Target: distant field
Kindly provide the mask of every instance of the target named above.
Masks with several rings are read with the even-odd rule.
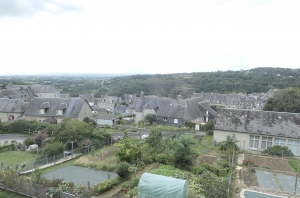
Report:
[[[3,165],[15,166],[17,164],[21,165],[20,164],[22,163],[32,161],[32,159],[36,157],[36,155],[28,152],[20,151],[7,151],[9,152],[4,152],[0,153],[0,163],[2,162],[5,164]]]

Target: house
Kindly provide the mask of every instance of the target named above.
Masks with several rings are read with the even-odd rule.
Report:
[[[115,104],[119,103],[120,101],[121,103],[121,98],[116,96],[104,96],[100,98],[95,98],[94,101],[94,106],[98,108],[103,108],[107,110],[108,111],[113,112],[114,110]]]
[[[142,119],[148,114],[155,114],[157,117],[157,123],[162,125],[177,126],[184,126],[186,121],[190,121],[194,123],[200,125],[198,124],[204,123],[215,117],[216,112],[211,108],[207,102],[203,101],[199,98],[188,99],[184,100],[177,100],[168,98],[164,98],[153,96],[143,96],[139,99],[135,100],[134,99],[132,105],[131,103],[132,110],[135,115],[135,121],[137,122]]]
[[[94,105],[94,94],[80,94],[79,97],[83,99],[86,99],[91,107],[95,106]]]
[[[34,93],[39,97],[44,98],[60,98],[60,91],[52,86],[50,85],[44,85],[34,84],[30,86],[32,87],[31,88]]]
[[[50,85],[41,85],[37,84],[29,85],[12,85],[10,82],[6,87],[6,89],[22,89],[30,88],[34,94],[35,94],[39,97],[43,97],[46,98],[50,97],[59,98],[60,96],[60,91],[52,86]]]
[[[226,135],[235,135],[238,141],[237,145],[241,150],[262,151],[274,145],[286,146],[296,155],[300,154],[299,146],[300,136],[300,114],[296,113],[278,112],[255,110],[223,109],[219,109],[217,113],[213,139],[217,143],[226,140]]]
[[[95,116],[96,121],[98,125],[106,125],[111,126],[115,125],[120,116],[115,115],[111,114],[99,114]]]
[[[25,108],[21,100],[20,99],[16,99],[0,98],[0,118],[1,122],[4,122],[17,119],[18,117],[22,115],[22,114],[25,110]]]
[[[25,107],[26,108],[31,100],[32,99],[35,97],[37,97],[30,88],[26,87],[27,88],[20,87],[22,88],[6,89],[0,90],[0,98],[14,99],[18,99],[22,102]]]
[[[67,100],[60,98],[37,98],[32,99],[32,100],[28,107],[23,114],[26,120],[35,120],[43,122],[48,122],[56,124],[61,122],[64,118],[68,117],[76,119],[81,121],[86,117],[92,117],[92,109],[88,103],[85,99],[77,98],[71,98]]]

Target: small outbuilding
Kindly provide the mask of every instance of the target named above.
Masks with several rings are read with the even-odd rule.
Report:
[[[139,181],[138,188],[138,194],[137,198],[187,198],[188,196],[188,181],[186,180],[172,178],[170,177],[153,174],[148,173],[144,173],[141,177]]]

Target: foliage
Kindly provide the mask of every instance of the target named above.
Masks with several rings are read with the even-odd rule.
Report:
[[[11,151],[15,150],[15,145],[11,144],[3,146],[0,146],[0,152],[4,152]]]
[[[237,145],[236,144],[238,141],[235,136],[234,134],[232,135],[227,135],[226,137],[226,141],[220,142],[219,145],[218,144],[220,150],[223,151],[237,151],[238,149]]]
[[[196,124],[190,121],[186,121],[185,124],[185,126],[189,127],[190,129],[194,129]]]
[[[35,144],[35,139],[32,135],[31,137],[27,137],[24,141],[24,143],[27,147],[31,145]]]
[[[285,157],[293,157],[294,155],[291,151],[287,146],[273,145],[275,146],[269,147],[263,151],[261,152],[264,154],[266,154],[274,156],[281,156],[283,155]]]
[[[5,188],[9,187],[15,184],[18,178],[18,174],[17,174],[16,170],[8,168],[8,169],[1,171],[0,172],[0,180],[2,180],[2,182]]]
[[[251,166],[254,166],[254,160],[247,158],[243,160],[243,165],[249,166],[247,165]]]
[[[215,120],[213,119],[209,120],[205,125],[201,125],[201,130],[206,131],[212,131],[214,128]]]
[[[294,172],[297,172],[298,170],[298,168],[299,160],[294,159],[290,159],[288,162],[289,165]]]
[[[157,120],[157,116],[154,114],[146,114],[148,115],[144,116],[144,119],[150,123],[151,126],[154,122],[158,121]]]
[[[97,183],[94,185],[93,194],[106,192],[106,191],[119,184],[122,180],[118,177],[117,178],[111,179],[109,179],[103,182],[99,183]]]
[[[149,173],[154,174],[166,176],[171,177],[176,177],[181,179],[185,179],[187,178],[189,174],[179,169],[174,167],[175,166],[167,165],[160,164],[158,168],[157,169],[153,169],[149,171]]]
[[[0,125],[0,129],[2,132],[9,133],[21,133],[19,134],[27,133],[31,133],[39,131],[41,132],[52,133],[52,132],[56,126],[48,123],[40,122],[39,122],[35,120],[16,120],[16,121],[9,123],[2,124]]]
[[[127,178],[130,174],[129,168],[130,166],[127,162],[123,161],[124,162],[121,162],[118,166],[116,170],[116,174],[117,173],[119,177],[123,178]]]
[[[272,111],[283,112],[300,113],[300,89],[297,87],[289,87],[291,88],[287,88],[275,91],[273,95],[273,97],[269,98],[265,106],[264,107],[264,111]]]
[[[217,176],[216,175],[206,171],[202,174],[203,181],[203,185],[204,193],[205,197],[214,198],[227,198],[228,196],[227,190],[228,188],[228,179],[226,178],[221,179]]]
[[[186,169],[188,169],[193,163],[197,154],[196,150],[193,147],[197,145],[197,141],[191,137],[187,136],[182,136],[178,139],[174,139],[173,141],[173,145],[172,156],[174,164],[176,167],[180,167]]]
[[[135,162],[137,162],[138,158],[142,157],[141,156],[141,152],[140,149],[136,146],[128,142],[127,141],[117,153],[118,158],[119,156],[120,161],[125,161],[130,163]]]
[[[48,155],[48,157],[60,154],[62,154],[65,148],[65,147],[62,143],[56,142],[50,144],[46,144],[42,151],[42,155]]]
[[[87,123],[92,123],[93,126],[97,126],[97,122],[93,119],[88,117],[86,117],[82,120]]]
[[[150,133],[149,133],[148,137],[145,142],[149,144],[151,148],[155,150],[161,148],[162,134],[161,129],[151,129]]]
[[[83,139],[92,137],[94,130],[93,124],[84,122],[69,118],[65,118],[58,126],[57,130],[56,130],[54,135],[57,142],[67,143],[71,141],[82,141]]]
[[[170,160],[169,159],[167,155],[163,153],[159,154],[158,154],[156,158],[156,161],[162,164],[168,164]]]

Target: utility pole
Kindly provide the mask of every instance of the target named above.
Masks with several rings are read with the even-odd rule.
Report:
[[[294,194],[296,194],[297,184],[298,177],[299,173],[300,164],[298,164],[298,169],[296,175],[295,185]]]

